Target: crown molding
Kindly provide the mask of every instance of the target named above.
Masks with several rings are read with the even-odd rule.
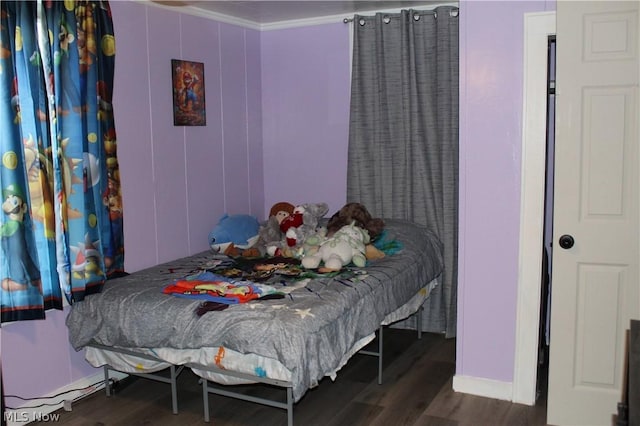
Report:
[[[152,0],[132,0],[138,3],[179,13],[200,17],[246,28],[261,31],[261,25],[256,22],[219,13],[205,10],[193,6],[187,5],[173,6],[159,3]]]
[[[204,18],[259,31],[268,31],[336,23],[341,22],[346,18],[351,19],[354,14],[338,14],[299,19],[293,19],[261,24],[253,21],[211,11],[204,10],[190,5],[173,6],[164,4],[151,0],[133,0],[139,3],[146,5]],[[413,10],[431,10],[441,6],[451,6],[458,7],[460,2],[445,2],[426,6],[414,7]],[[364,11],[358,12],[362,15],[377,13],[399,13],[401,8],[391,9]]]

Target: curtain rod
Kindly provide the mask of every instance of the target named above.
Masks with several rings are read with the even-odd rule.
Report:
[[[413,15],[414,20],[419,20],[420,16],[427,15],[433,15],[437,20],[437,12],[434,10],[430,10],[428,11],[415,11]],[[459,17],[459,8],[453,8],[449,10],[449,15],[452,17]],[[392,17],[388,14],[383,15],[383,23],[389,23]],[[343,21],[345,24],[353,22],[355,18],[344,18]],[[360,25],[365,25],[364,20],[360,19]]]

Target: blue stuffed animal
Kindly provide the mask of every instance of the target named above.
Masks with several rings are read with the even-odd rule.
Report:
[[[258,235],[260,225],[258,221],[254,216],[243,214],[232,215],[224,214],[215,227],[209,234],[209,244],[213,249],[218,249],[225,244],[232,243],[236,246],[249,246],[252,239]]]

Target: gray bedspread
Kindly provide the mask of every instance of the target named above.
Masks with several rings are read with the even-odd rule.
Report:
[[[179,349],[222,346],[243,353],[252,353],[278,360],[292,372],[294,401],[298,401],[312,384],[316,383],[329,372],[336,370],[343,355],[360,339],[374,332],[385,316],[404,304],[422,288],[441,273],[443,265],[442,245],[436,236],[425,228],[405,221],[385,220],[388,235],[404,244],[400,252],[372,262],[351,278],[345,279],[340,276],[315,278],[304,287],[295,290],[282,299],[257,301],[234,305],[223,311],[213,311],[199,316],[194,312],[201,302],[163,294],[162,289],[173,281],[199,269],[215,255],[211,252],[205,252],[137,272],[108,282],[100,294],[92,295],[72,307],[66,321],[72,346],[78,350],[91,343],[128,348],[175,348]]]

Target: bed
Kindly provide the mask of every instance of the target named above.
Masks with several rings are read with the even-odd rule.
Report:
[[[162,290],[174,280],[224,262],[219,255],[209,251],[153,267],[108,282],[101,293],[89,297],[73,306],[67,318],[70,341],[75,350],[85,349],[85,357],[94,366],[105,366],[105,374],[108,381],[107,368],[124,372],[144,375],[170,367],[173,391],[174,413],[178,411],[175,395],[175,377],[185,366],[202,378],[205,421],[208,421],[208,393],[237,397],[288,410],[288,424],[293,424],[292,406],[324,377],[334,377],[351,357],[379,335],[379,351],[370,353],[382,357],[382,326],[404,319],[417,312],[438,282],[443,266],[442,244],[430,230],[409,221],[385,220],[388,236],[402,243],[402,250],[392,255],[370,262],[363,268],[345,268],[340,274],[327,276],[316,274],[294,280],[275,275],[267,282],[283,293],[283,297],[233,304],[224,310],[195,314],[202,301],[163,294]],[[225,386],[211,386],[210,381],[222,385],[257,382],[281,386],[287,391],[286,402],[255,400],[235,394]]]

